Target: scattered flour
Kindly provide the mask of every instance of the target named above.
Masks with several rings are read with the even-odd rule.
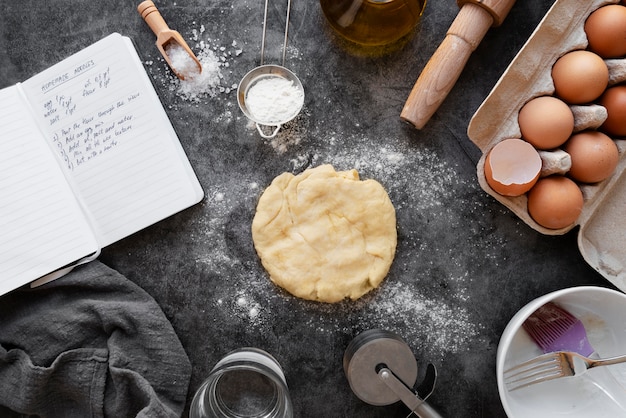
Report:
[[[307,320],[299,325],[304,329],[310,329],[316,332],[349,333],[375,328],[385,329],[397,333],[415,350],[424,354],[430,362],[441,360],[448,353],[468,352],[480,337],[483,325],[475,323],[471,315],[471,310],[463,289],[471,285],[469,277],[449,278],[450,282],[460,289],[460,293],[448,301],[429,296],[419,290],[417,285],[412,286],[396,281],[391,277],[384,282],[378,291],[360,300],[333,305],[323,304],[316,304],[313,308],[305,306]],[[232,297],[217,300],[214,305],[219,309],[226,310],[229,316],[237,317],[244,328],[248,328],[250,332],[271,332],[275,321],[279,320],[280,314],[274,311],[274,306],[283,304],[282,298],[293,298],[282,293],[270,284],[260,282],[269,279],[262,277],[234,285]]]
[[[213,187],[201,204],[206,217],[198,219],[191,238],[195,244],[190,254],[201,271],[206,271],[228,282],[223,293],[208,301],[212,307],[238,320],[245,332],[272,334],[280,315],[276,307],[288,305],[300,311],[305,320],[301,327],[319,332],[354,334],[355,330],[382,328],[398,333],[415,350],[421,351],[429,361],[435,361],[449,353],[465,352],[482,337],[483,327],[472,315],[473,308],[468,289],[475,285],[468,269],[466,256],[449,249],[426,248],[417,233],[404,230],[404,243],[415,256],[426,253],[425,260],[444,256],[451,267],[450,276],[436,278],[447,286],[447,291],[430,293],[419,284],[434,280],[428,272],[403,282],[392,273],[375,292],[357,301],[330,305],[301,301],[285,294],[272,284],[264,272],[257,272],[258,261],[234,258],[227,241],[232,213],[241,210],[241,202],[256,201],[266,185],[257,183],[256,179],[240,179],[240,181],[226,184],[221,189]],[[425,216],[434,213],[453,227],[467,221],[448,211],[447,204],[461,190],[478,188],[475,182],[465,181],[456,175],[456,170],[431,150],[418,148],[407,150],[365,135],[345,138],[343,133],[330,131],[324,134],[330,146],[325,150],[291,156],[290,162],[293,173],[323,163],[333,164],[337,170],[357,168],[362,178],[374,178],[383,184],[393,198],[413,190],[410,196],[404,196],[401,203],[394,202],[397,211]],[[230,94],[238,85],[228,80],[232,74],[229,67],[244,52],[234,40],[225,44],[203,37],[204,26],[191,31],[190,40],[196,43],[191,47],[203,64],[203,70],[214,77],[202,86],[187,85],[175,77],[163,61],[155,78],[182,100],[197,103],[220,94]],[[310,136],[308,111],[305,106],[297,117],[282,126],[277,136],[267,142],[279,155],[296,148]],[[474,245],[487,245],[493,247],[493,259],[497,259],[498,242],[483,243],[478,241],[459,244],[467,248],[464,254],[470,254]],[[352,149],[338,152],[333,145],[346,140],[359,145]],[[288,52],[290,59],[298,59],[302,54],[290,45]],[[249,120],[247,128],[256,135],[255,124]],[[249,271],[254,273],[233,275],[233,271]],[[486,232],[477,227],[476,234],[484,236]],[[233,119],[232,113],[219,118]],[[406,266],[400,265],[397,271],[404,271]],[[484,211],[478,205],[471,210]],[[427,270],[432,260],[424,263]],[[467,204],[481,205],[472,200]]]
[[[282,154],[301,143],[301,141],[307,137],[308,133],[308,129],[310,112],[306,107],[303,107],[299,114],[292,120],[283,124],[275,137],[270,139],[259,138],[263,141],[270,145],[277,154]],[[249,119],[246,128],[250,130],[250,134],[259,137],[255,123]]]
[[[367,322],[378,323],[378,327],[395,332],[411,343],[412,347],[429,352],[432,356],[441,358],[446,351],[454,353],[464,351],[480,332],[481,325],[474,323],[467,308],[458,302],[463,302],[463,298],[457,298],[454,304],[432,298],[405,284],[391,280],[371,302],[371,306],[365,307]],[[466,278],[449,278],[457,285],[466,286],[470,285],[470,281]]]
[[[481,253],[492,251],[495,260],[500,243],[481,240],[458,243],[465,251],[456,251],[443,245],[439,248],[426,247],[418,232],[410,232],[399,225],[399,232],[405,236],[401,243],[412,257],[423,257],[422,271],[412,273],[410,269],[414,261],[401,257],[393,261],[398,265],[375,292],[356,301],[330,305],[297,300],[274,286],[264,272],[257,272],[258,260],[240,260],[231,258],[225,236],[232,212],[241,208],[236,206],[242,201],[255,202],[266,185],[257,183],[257,179],[242,179],[223,190],[213,190],[206,200],[208,217],[201,220],[194,238],[196,263],[231,282],[226,290],[212,301],[213,307],[238,320],[242,328],[252,333],[271,333],[280,317],[279,307],[289,306],[301,312],[304,328],[319,332],[354,334],[355,330],[381,328],[396,332],[413,348],[430,361],[436,361],[451,353],[463,353],[473,348],[483,337],[484,329],[476,317],[469,290],[476,285],[470,272],[468,258],[473,246],[489,246],[481,249]],[[459,198],[458,190],[478,190],[477,184],[457,176],[457,170],[431,150],[422,148],[409,149],[362,135],[346,138],[340,132],[329,132],[328,137],[362,144],[349,151],[336,153],[334,147],[311,154],[297,155],[290,160],[293,172],[324,163],[331,163],[338,169],[357,168],[362,178],[374,178],[382,183],[390,193],[391,200],[411,189],[411,195],[402,197],[402,204],[395,204],[399,214],[415,214],[421,216],[432,214],[452,225],[466,221],[453,211],[447,211],[447,201]],[[434,278],[433,272],[439,273],[435,259],[446,259],[448,276]],[[243,277],[234,277],[231,271],[250,271]],[[293,125],[306,128],[306,124],[296,118]],[[284,134],[290,140],[293,136],[287,125]],[[483,207],[477,206],[471,210],[484,211]],[[477,227],[476,235],[486,233]],[[433,291],[440,283],[446,287]]]

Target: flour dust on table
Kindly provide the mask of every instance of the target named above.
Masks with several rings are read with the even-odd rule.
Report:
[[[342,303],[335,306],[310,305],[308,301],[298,301],[272,284],[263,270],[258,270],[252,249],[247,258],[239,258],[230,251],[226,236],[232,221],[232,214],[242,209],[238,204],[245,202],[252,215],[255,203],[267,185],[252,177],[244,178],[213,188],[204,202],[208,216],[200,220],[193,238],[196,245],[191,256],[199,266],[229,282],[225,289],[208,301],[210,308],[237,322],[243,331],[256,334],[271,331],[286,303],[304,318],[301,326],[319,333],[351,333],[355,329],[365,329],[376,326],[400,333],[410,346],[417,348],[431,360],[442,358],[448,353],[462,353],[474,347],[486,331],[474,316],[475,309],[468,295],[480,278],[473,278],[469,256],[476,246],[491,245],[478,250],[488,258],[496,258],[503,244],[494,236],[491,242],[461,242],[457,244],[468,250],[455,252],[454,248],[426,248],[419,235],[406,223],[416,214],[426,217],[434,217],[453,226],[466,224],[467,220],[448,208],[452,200],[461,198],[459,190],[469,193],[478,192],[478,187],[457,174],[457,169],[429,148],[414,148],[391,141],[382,142],[365,134],[349,135],[333,131],[328,133],[327,147],[321,147],[314,153],[299,154],[288,148],[283,152],[290,156],[291,171],[295,173],[326,163],[343,170],[356,168],[363,178],[376,179],[387,189],[399,215],[398,229],[403,238],[399,245],[405,248],[402,252],[410,254],[394,261],[397,265],[377,290],[360,301]],[[348,141],[361,144],[350,151],[335,152],[333,144],[339,141]],[[433,277],[431,271],[437,271],[436,260],[446,258],[446,277]],[[428,290],[433,280],[446,285],[445,296]],[[471,211],[484,213],[483,200],[467,201]],[[235,270],[248,272],[238,278],[229,273]],[[410,195],[403,194],[408,189],[416,191]],[[283,140],[291,137],[288,130]]]
[[[190,256],[201,270],[209,271],[229,284],[209,299],[207,308],[238,323],[242,331],[255,334],[272,330],[284,304],[290,304],[306,318],[302,326],[315,332],[334,333],[351,333],[357,328],[365,329],[376,326],[399,332],[410,346],[418,348],[431,359],[443,358],[446,354],[468,351],[484,333],[482,325],[472,318],[473,308],[468,296],[474,281],[462,254],[442,253],[448,249],[428,249],[433,255],[422,259],[428,269],[432,263],[431,257],[446,257],[453,266],[448,276],[436,279],[448,285],[449,291],[446,297],[430,292],[420,285],[419,280],[433,280],[427,277],[406,279],[392,269],[390,275],[376,292],[359,301],[342,303],[336,306],[310,306],[308,301],[297,301],[271,283],[265,273],[254,265],[258,260],[242,258],[230,251],[227,237],[234,213],[242,210],[241,203],[251,210],[267,184],[261,184],[257,177],[240,178],[211,186],[202,205],[207,216],[199,220],[191,238],[195,244]],[[275,152],[288,160],[294,173],[323,164],[331,164],[339,170],[357,169],[363,178],[376,179],[387,189],[400,217],[398,224],[399,231],[405,235],[403,244],[416,258],[427,249],[413,229],[403,224],[410,215],[419,213],[423,217],[436,216],[454,227],[467,222],[449,209],[450,202],[459,198],[459,190],[479,191],[477,185],[457,174],[457,170],[433,150],[417,147],[388,138],[384,141],[377,137],[371,137],[357,125],[353,130],[360,133],[347,133],[340,129],[327,130],[322,135],[311,126],[311,109],[305,105],[298,116],[282,126],[276,137],[269,139],[259,138],[255,125],[233,108],[220,115],[212,115],[213,122],[220,123],[235,119],[242,122],[251,138],[263,142]],[[202,64],[217,76],[206,90],[185,89],[163,61],[152,68],[153,78],[175,93],[180,102],[197,104],[235,91],[239,79],[233,76],[233,67],[244,50],[236,39],[224,42],[206,37],[204,27],[187,31],[194,44],[190,45],[200,59],[210,64]],[[502,243],[492,242],[493,249],[481,248],[481,252],[495,259]],[[292,45],[287,50],[289,60],[302,59],[300,51]],[[471,201],[472,211],[483,212],[482,201]],[[397,271],[405,270],[408,259],[399,259]],[[475,242],[461,243],[471,251],[472,246],[485,245]],[[313,150],[306,142],[313,139],[320,142]],[[249,272],[238,276],[231,275],[234,270]],[[416,191],[409,196],[403,196],[408,189]],[[349,148],[342,147],[344,143],[355,144]]]
[[[308,136],[309,130],[309,123],[310,111],[306,106],[301,109],[299,114],[292,120],[282,125],[280,130],[275,137],[268,139],[260,138],[257,131],[254,121],[248,120],[246,127],[249,131],[250,135],[257,137],[272,148],[277,154],[281,155],[301,144]]]

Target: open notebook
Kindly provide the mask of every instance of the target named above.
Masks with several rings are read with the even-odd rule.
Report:
[[[114,33],[27,80],[0,91],[0,295],[64,267],[96,258],[102,248],[199,202],[203,197],[203,192],[184,151],[130,39]]]

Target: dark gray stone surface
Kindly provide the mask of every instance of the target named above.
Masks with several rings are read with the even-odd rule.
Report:
[[[420,131],[400,121],[399,113],[419,73],[444,36],[458,9],[454,0],[429,0],[420,26],[402,49],[375,58],[349,54],[329,30],[316,1],[293,1],[286,66],[300,76],[306,92],[305,106],[299,117],[283,129],[274,143],[262,139],[238,108],[234,90],[193,102],[180,96],[154,45],[155,37],[136,11],[137,2],[125,0],[69,1],[0,0],[0,88],[22,81],[114,31],[133,38],[207,196],[201,203],[105,249],[100,258],[148,291],[157,300],[176,330],[194,366],[188,399],[216,362],[230,350],[251,345],[271,352],[283,366],[298,417],[406,417],[407,409],[400,403],[381,408],[368,405],[353,396],[342,370],[342,356],[350,340],[365,329],[384,328],[402,335],[414,352],[422,370],[428,361],[439,369],[439,384],[429,402],[446,417],[505,417],[498,395],[495,374],[496,350],[501,333],[514,313],[529,301],[553,290],[584,284],[609,286],[608,282],[585,263],[576,245],[577,229],[561,237],[539,235],[478,187],[475,165],[481,154],[465,134],[469,120],[552,3],[548,0],[518,1],[502,26],[490,31],[470,60],[452,92],[425,128]],[[392,269],[380,289],[355,302],[326,305],[296,299],[272,285],[258,260],[251,239],[250,226],[258,196],[277,174],[326,163],[332,164],[339,170],[358,168],[362,178],[373,178],[385,185],[397,210],[398,246]],[[169,0],[156,3],[172,29],[178,30],[198,52],[200,39],[224,56],[222,85],[227,91],[259,63],[263,2],[246,0]],[[266,63],[280,63],[286,1],[270,1]]]

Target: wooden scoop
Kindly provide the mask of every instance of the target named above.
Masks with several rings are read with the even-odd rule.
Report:
[[[413,88],[407,100],[401,113],[401,119],[411,123],[420,130],[435,112],[451,90],[462,72],[471,54],[479,44],[490,27],[500,25],[514,4],[515,0],[457,0],[460,10],[457,16],[448,30],[445,38],[424,68]]]
[[[139,13],[155,34],[157,36],[156,45],[169,66],[179,79],[184,80],[185,76],[173,64],[170,57],[166,51],[167,47],[173,43],[177,44],[184,49],[198,66],[198,72],[202,72],[202,65],[187,44],[179,32],[170,29],[158,10],[152,0],[146,0],[139,4],[137,8]]]

